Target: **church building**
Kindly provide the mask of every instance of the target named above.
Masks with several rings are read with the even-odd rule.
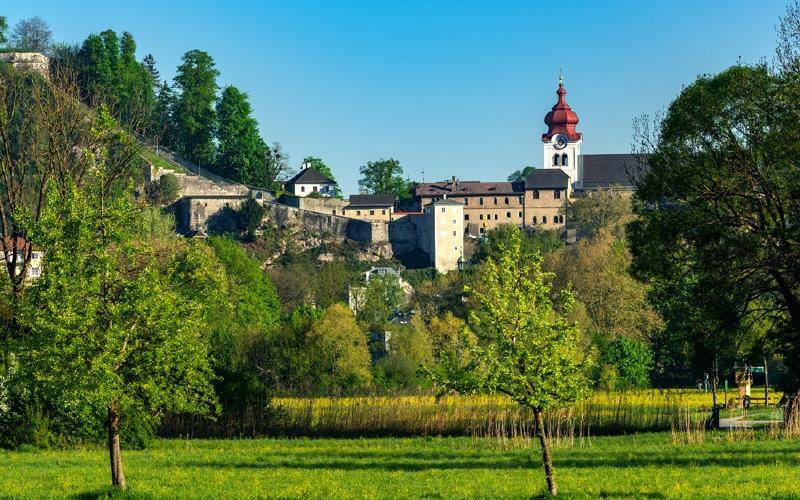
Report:
[[[500,225],[509,223],[525,227],[552,229],[565,228],[568,201],[594,191],[612,189],[630,192],[633,188],[633,181],[640,169],[640,161],[635,154],[582,154],[583,134],[576,129],[580,119],[565,100],[567,92],[560,77],[556,103],[543,119],[548,130],[541,135],[543,154],[542,166],[518,182],[503,182],[460,181],[454,177],[447,181],[419,184],[414,191],[415,200],[421,208],[442,199],[463,203],[465,231],[470,234],[481,234]]]

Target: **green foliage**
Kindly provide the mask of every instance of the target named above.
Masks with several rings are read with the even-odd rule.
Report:
[[[175,104],[174,118],[177,126],[177,137],[180,150],[190,161],[207,166],[214,164],[214,133],[217,123],[217,117],[215,107],[217,87],[216,79],[219,74],[211,57],[208,53],[198,50],[192,50],[185,53],[174,80],[176,86],[180,92]]]
[[[393,194],[399,199],[407,199],[411,197],[412,184],[410,180],[403,178],[403,169],[398,160],[389,158],[372,161],[360,167],[359,171],[362,176],[358,183],[360,188],[370,194]]]
[[[517,170],[513,172],[508,176],[507,180],[510,182],[515,182],[524,181],[536,168],[532,166],[526,166],[521,170]]]
[[[402,325],[391,325],[388,329],[391,335],[389,342],[390,347],[388,355],[381,358],[376,364],[376,379],[379,379],[384,387],[397,387],[408,388],[425,386],[428,381],[424,376],[423,368],[430,367],[433,363],[433,348],[430,335],[424,323],[418,317],[414,317],[410,323]]]
[[[0,16],[0,46],[5,45],[8,41],[7,33],[8,27],[7,16]]]
[[[307,348],[304,354],[309,357],[310,379],[315,381],[315,385],[339,393],[367,386],[371,382],[370,357],[365,334],[358,325],[355,317],[348,307],[342,304],[333,304],[325,310],[324,315],[314,323],[309,332]]]
[[[525,255],[546,254],[565,246],[557,230],[538,230],[522,232],[515,226],[511,224],[504,224],[487,232],[481,241],[478,250],[472,260],[482,262],[491,257],[496,258],[502,246],[514,235],[521,237],[521,250]]]
[[[266,210],[263,205],[253,198],[248,198],[238,211],[240,219],[240,229],[244,231],[246,238],[250,241],[255,240],[255,232],[262,226]]]
[[[694,367],[716,375],[720,361],[752,326],[763,320],[775,326],[768,333],[785,360],[788,372],[787,389],[800,390],[800,275],[796,272],[800,245],[798,143],[790,138],[798,135],[798,76],[791,71],[777,76],[765,65],[750,66],[736,65],[716,75],[702,76],[682,91],[669,108],[656,137],[642,139],[642,151],[649,153],[649,169],[637,186],[634,208],[638,218],[629,225],[634,270],[639,277],[653,284],[653,299],[667,319],[668,334],[689,348]]]
[[[614,385],[605,384],[609,390],[617,387],[630,388],[648,387],[650,381],[649,374],[653,367],[653,354],[648,344],[640,340],[621,337],[612,341],[600,343],[600,355],[598,363],[602,370],[600,380],[610,381],[613,372]]]
[[[259,184],[263,179],[263,169],[267,147],[258,131],[258,123],[252,116],[252,110],[246,94],[231,86],[227,86],[223,91],[216,108],[218,126],[216,131],[217,143],[217,154],[216,158],[217,170],[226,177],[250,185]]]
[[[627,194],[610,191],[596,191],[587,194],[570,202],[568,210],[568,220],[577,230],[579,237],[590,237],[596,234],[601,230],[607,230],[617,238],[623,238],[625,225],[632,220],[632,208],[630,199]]]
[[[163,175],[156,181],[151,183],[146,187],[148,196],[153,203],[158,204],[169,204],[177,198],[180,191],[180,185],[177,178],[174,174],[168,173]]]
[[[390,315],[401,308],[404,301],[404,294],[402,288],[394,276],[373,276],[363,290],[363,298],[356,310],[358,320],[366,325],[370,330],[386,328]]]
[[[336,179],[328,165],[320,158],[312,156],[306,156],[303,161],[304,164],[309,163],[311,167],[315,169],[336,183]],[[337,183],[336,184],[332,195],[337,198],[341,198],[341,191]],[[309,194],[309,197],[320,197],[319,193],[315,192]]]

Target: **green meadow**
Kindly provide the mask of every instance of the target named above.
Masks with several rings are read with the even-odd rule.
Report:
[[[246,498],[250,497],[371,498],[439,497],[458,498],[490,497],[499,498],[531,498],[545,493],[538,447],[534,443],[481,438],[434,438],[370,439],[159,440],[148,450],[122,452],[130,489],[122,496],[133,498]],[[706,434],[702,444],[674,444],[670,432],[579,439],[555,450],[555,466],[561,497],[654,498],[800,498],[800,440],[769,440],[760,435],[744,436],[721,431]],[[76,450],[0,452],[0,497],[52,498],[61,497],[93,498],[109,495],[107,453],[103,448]]]

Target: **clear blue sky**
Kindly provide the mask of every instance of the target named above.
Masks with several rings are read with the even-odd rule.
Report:
[[[268,142],[280,141],[296,168],[306,154],[321,157],[330,165],[346,193],[356,192],[359,165],[383,157],[398,158],[412,179],[440,180],[455,175],[464,180],[502,180],[515,169],[540,163],[543,116],[554,103],[559,68],[563,68],[569,103],[579,115],[585,153],[630,153],[633,117],[661,110],[699,74],[717,72],[741,60],[747,63],[773,57],[776,23],[785,10],[785,1],[577,1],[564,2],[384,1],[323,2],[281,1],[42,1],[30,0],[4,3],[0,10],[12,25],[21,18],[39,15],[49,22],[58,41],[80,42],[90,33],[110,29],[131,31],[138,43],[138,58],[152,52],[163,76],[171,79],[184,51],[197,48],[211,53],[220,71],[219,85],[234,85],[248,92],[263,134]]]

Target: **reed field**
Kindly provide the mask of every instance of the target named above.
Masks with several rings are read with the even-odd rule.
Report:
[[[519,407],[506,397],[492,395],[435,397],[417,396],[390,396],[307,398],[285,397],[275,398],[212,421],[172,415],[166,417],[160,432],[165,437],[216,437],[301,436],[313,437],[462,436],[513,438],[531,437],[532,416],[529,410]],[[709,415],[712,395],[696,389],[649,389],[623,392],[596,392],[586,399],[568,408],[552,411],[547,414],[547,427],[554,438],[573,439],[585,436],[641,432],[667,431],[691,423],[702,423]]]
[[[150,449],[122,451],[130,490],[122,497],[139,498],[529,498],[544,494],[545,486],[538,445],[504,447],[498,439],[459,437],[355,439],[283,438],[232,440],[157,440]],[[574,443],[555,447],[553,457],[560,498],[733,498],[740,499],[773,498],[800,498],[800,439],[766,439],[757,433],[744,440],[727,431],[712,431],[700,443],[676,444],[668,433],[649,433],[575,439]],[[107,496],[110,484],[107,451],[99,446],[91,448],[38,451],[0,451],[0,498],[98,498]]]

